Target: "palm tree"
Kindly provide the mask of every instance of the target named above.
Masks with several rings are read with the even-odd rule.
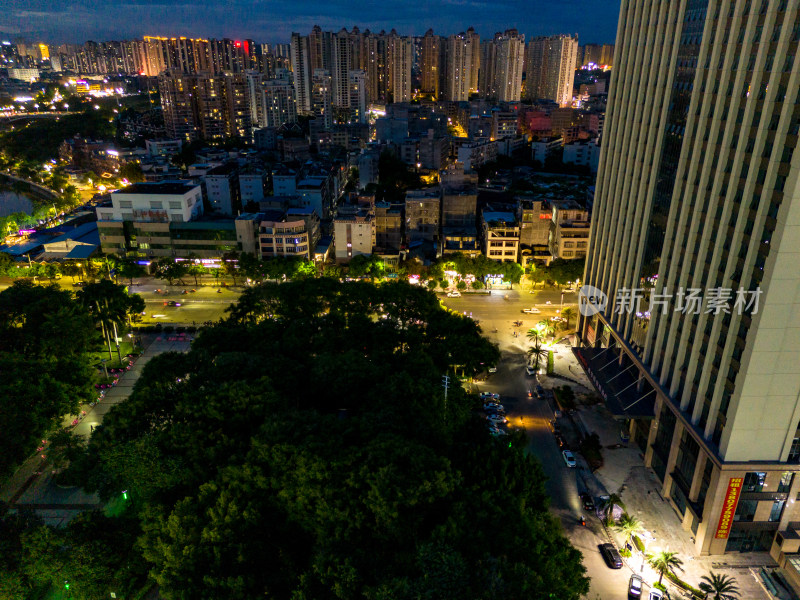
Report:
[[[540,332],[534,328],[530,328],[527,333],[527,338],[534,344],[540,343],[542,340]]]
[[[674,575],[676,570],[682,570],[682,560],[678,556],[676,552],[672,552],[667,549],[647,556],[647,560],[651,567],[659,573],[659,584],[661,584],[664,574],[668,572]]]
[[[548,355],[548,351],[542,347],[541,342],[537,341],[527,350],[528,365],[532,362],[534,363],[534,369],[539,370],[539,364],[541,359],[546,359]]]
[[[625,513],[624,512],[618,523],[613,528],[621,533],[625,536],[625,544],[626,546],[631,539],[631,537],[643,531],[643,525],[638,519]]]
[[[619,493],[612,493],[605,501],[603,505],[603,513],[606,520],[610,520],[613,516],[614,506],[620,506],[626,512],[626,507]]]
[[[554,327],[552,322],[548,320],[541,320],[536,324],[535,328],[539,331],[542,336],[555,335]]]
[[[561,310],[561,315],[565,320],[565,324],[567,329],[569,328],[569,324],[571,319],[575,316],[575,311],[572,307],[568,307]]]
[[[735,600],[740,597],[740,593],[736,585],[736,580],[726,575],[721,575],[711,572],[710,574],[702,577],[699,588],[708,594],[709,600]]]

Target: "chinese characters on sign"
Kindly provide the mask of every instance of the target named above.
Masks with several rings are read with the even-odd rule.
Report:
[[[638,316],[648,317],[653,313],[667,314],[670,310],[670,303],[675,302],[672,311],[684,314],[698,314],[702,313],[717,315],[721,313],[730,314],[733,309],[738,314],[754,314],[758,312],[760,295],[763,291],[759,288],[753,291],[742,289],[734,290],[730,288],[707,288],[704,296],[702,288],[679,288],[674,295],[665,289],[661,294],[653,291],[649,294],[649,306],[643,306],[645,297],[645,288],[621,288],[617,293],[614,304],[614,314],[634,313]]]
[[[730,478],[729,483],[715,537],[717,539],[727,539],[729,535],[740,493],[743,481],[743,478]]]

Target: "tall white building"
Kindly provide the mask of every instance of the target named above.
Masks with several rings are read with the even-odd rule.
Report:
[[[580,325],[582,360],[613,413],[629,425],[632,438],[661,482],[661,494],[676,509],[700,554],[755,550],[768,551],[798,579],[797,568],[786,562],[800,550],[800,503],[794,503],[800,491],[800,184],[800,154],[797,149],[800,120],[800,0],[745,2],[729,0],[622,0],[598,176],[585,281],[607,295],[608,303],[585,303]]]
[[[413,40],[409,37],[397,37],[393,40],[392,49],[392,60],[391,64],[392,72],[392,96],[393,102],[407,102],[411,100],[411,78],[413,58]]]
[[[518,102],[521,98],[523,66],[524,59],[525,43],[524,35],[521,35],[514,29],[505,31],[501,36],[495,36],[496,53],[494,73],[494,83],[493,87],[498,101],[503,102]]]
[[[351,70],[355,68],[352,62],[352,47],[350,35],[344,27],[340,32],[336,33],[332,38],[332,43],[330,65],[331,63],[330,71],[332,87],[332,101],[334,106],[338,108],[345,108],[349,107],[349,74]]]
[[[575,66],[577,60],[578,44],[578,36],[562,35],[539,37],[531,39],[528,45],[526,80],[526,98],[531,100],[542,99],[553,100],[563,107],[570,105],[572,101]]]
[[[479,52],[479,46],[473,45],[473,38],[462,32],[456,35],[451,35],[447,38],[446,49],[445,94],[445,99],[452,101],[468,101],[471,88],[477,89],[477,81],[472,85],[473,61],[477,61],[477,56]]]
[[[292,32],[290,46],[291,62],[296,98],[297,111],[301,114],[307,115],[312,113],[311,106],[311,82],[312,72],[309,53],[309,38]]]
[[[350,122],[366,123],[367,103],[366,74],[364,70],[351,70],[349,74],[349,96],[350,118]]]
[[[332,85],[332,79],[329,72],[321,69],[314,70],[312,80],[311,99],[312,109],[312,113],[317,119],[321,119],[323,125],[326,129],[332,127],[333,123],[333,108]]]
[[[261,118],[259,122],[261,127],[279,127],[286,123],[295,123],[297,119],[297,113],[294,87],[290,82],[283,80],[270,80],[263,82],[260,100],[260,114]]]

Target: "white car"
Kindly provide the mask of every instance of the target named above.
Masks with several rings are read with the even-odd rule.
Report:
[[[537,314],[541,312],[538,308],[532,307],[528,308],[522,309],[522,313],[529,314]]]
[[[497,414],[491,414],[487,416],[487,420],[495,424],[504,424],[508,423],[508,419],[504,416]]]
[[[456,298],[461,297],[461,293],[457,291],[451,291],[447,293],[446,296],[450,298]]]
[[[663,600],[663,595],[661,591],[655,588],[651,588],[648,598],[648,600]]]
[[[573,454],[568,450],[562,451],[562,455],[564,459],[567,466],[571,468],[576,468],[577,464]]]

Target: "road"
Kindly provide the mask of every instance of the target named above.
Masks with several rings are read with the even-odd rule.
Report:
[[[225,310],[238,299],[240,293],[238,289],[203,286],[197,288],[178,286],[168,286],[160,287],[156,284],[148,282],[129,287],[129,291],[141,295],[146,305],[145,313],[140,324],[145,325],[178,323],[187,325],[203,323],[209,321],[216,321],[225,316]],[[175,302],[181,306],[169,306],[170,301]]]
[[[478,319],[485,335],[500,345],[501,359],[497,371],[484,382],[476,384],[478,390],[499,393],[509,419],[509,425],[514,428],[524,427],[529,440],[528,451],[541,461],[547,480],[545,486],[551,500],[551,512],[560,520],[565,534],[584,557],[584,564],[591,579],[591,589],[587,599],[627,600],[627,586],[631,573],[628,569],[614,570],[608,568],[598,551],[598,545],[608,541],[598,518],[587,515],[587,527],[579,525],[579,515],[584,514],[578,494],[586,489],[582,481],[582,475],[589,472],[586,464],[577,453],[578,468],[567,468],[548,423],[553,417],[553,411],[547,402],[528,398],[527,391],[535,386],[535,379],[525,374],[525,350],[528,345],[525,332],[539,321],[557,315],[561,307],[561,293],[556,290],[537,291],[531,294],[526,290],[494,291],[491,296],[466,294],[460,298],[443,298],[447,307]],[[567,346],[559,344],[556,360],[573,360]],[[564,307],[577,308],[575,294],[564,294]],[[522,308],[538,307],[542,313],[530,315],[521,313]],[[560,380],[549,381],[543,376],[542,381],[545,388],[563,384]],[[515,320],[522,320],[523,327],[513,327]]]

